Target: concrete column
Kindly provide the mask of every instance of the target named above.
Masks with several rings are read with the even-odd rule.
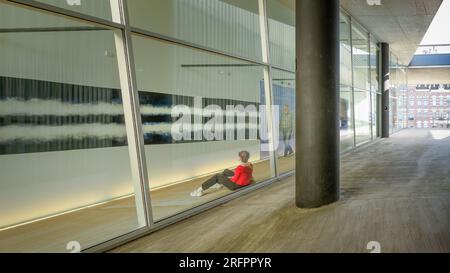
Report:
[[[296,169],[296,206],[303,208],[310,208],[319,207],[337,201],[339,197],[339,103],[339,0],[297,0],[296,5],[296,57],[297,61],[296,80],[296,134],[297,138]]]
[[[389,118],[390,120],[389,113],[389,91],[390,87],[389,78],[389,71],[390,55],[389,44],[385,43],[380,43],[381,53],[381,67],[380,80],[382,93],[381,106],[381,138],[389,138]]]

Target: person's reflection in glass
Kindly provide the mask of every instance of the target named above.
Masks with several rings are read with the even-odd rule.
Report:
[[[292,113],[290,112],[289,105],[286,104],[284,107],[282,112],[280,116],[280,130],[284,146],[284,156],[287,156],[293,153],[293,149],[290,145],[290,141],[292,137],[293,131],[294,122]]]

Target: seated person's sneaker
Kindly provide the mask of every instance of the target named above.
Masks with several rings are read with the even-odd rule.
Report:
[[[219,189],[223,188],[223,185],[218,183],[215,184],[209,188],[213,189]]]
[[[190,193],[190,196],[195,197],[199,197],[203,196],[203,192],[204,192],[202,188],[203,187],[199,187],[199,188],[195,190]]]

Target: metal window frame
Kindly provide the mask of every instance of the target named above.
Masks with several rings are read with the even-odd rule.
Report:
[[[134,56],[131,33],[129,23],[128,6],[126,0],[114,0],[119,2],[121,21],[125,27],[123,31],[123,40],[125,51],[126,68],[128,73],[128,82],[130,90],[130,95],[131,101],[129,102],[131,107],[133,118],[133,131],[127,133],[132,133],[135,140],[134,146],[136,158],[135,158],[139,174],[141,185],[141,195],[143,195],[143,199],[145,212],[147,219],[147,227],[150,228],[153,222],[153,215],[147,166],[146,162],[144,141],[139,101],[136,73],[135,69]]]
[[[372,126],[372,142],[380,137],[379,130],[379,125],[381,121],[380,110],[380,102],[378,97],[380,93],[381,86],[379,76],[381,74],[380,67],[381,69],[380,60],[380,52],[379,43],[373,35],[369,33],[369,55],[375,55],[375,70],[371,66],[369,67],[371,90],[371,112],[372,120],[371,118]],[[373,79],[376,79],[377,85],[376,90],[373,89]],[[373,114],[375,110],[376,115]],[[374,73],[376,75],[371,75]],[[374,50],[374,52],[371,51]]]
[[[140,125],[141,121],[140,119],[138,94],[135,83],[136,83],[135,77],[131,68],[134,66],[132,55],[132,51],[131,40],[126,29],[120,31],[121,35],[114,34],[115,45],[117,53],[117,60],[121,89],[128,145],[134,192],[138,223],[139,226],[148,226],[152,217],[151,210],[148,209],[151,204],[149,200],[148,191],[145,159],[142,152],[143,144],[142,129]],[[110,0],[112,17],[117,17],[118,21],[123,22],[129,21],[126,16],[125,7],[121,0]]]
[[[374,139],[373,134],[374,136],[373,127],[374,123],[373,118],[373,112],[374,114],[373,107],[373,99],[372,80],[372,71],[371,66],[372,46],[372,37],[369,32],[368,35],[368,47],[369,51],[368,68],[368,72],[370,91],[369,90],[370,102],[370,134],[371,134],[370,138],[372,142]]]
[[[370,136],[369,141],[373,141],[374,140],[373,135],[373,107],[372,96],[373,96],[371,91],[368,91],[369,97],[369,111],[370,119],[369,123],[370,129]],[[368,68],[369,72],[369,79],[370,85],[371,87],[371,83],[370,74],[371,76],[370,68],[370,64],[369,64]],[[369,45],[369,59],[370,57],[370,43]],[[368,62],[370,63],[370,61]]]
[[[62,8],[33,0],[0,0],[2,2],[8,2],[41,11],[47,12],[71,19],[76,19],[89,22],[93,24],[100,25],[112,28],[124,30],[125,26],[121,23],[119,23],[90,15],[81,13],[74,11]]]
[[[353,36],[353,18],[350,16],[348,16],[349,26],[349,38],[350,42],[351,58],[351,84],[350,88],[351,92],[351,105],[352,119],[353,139],[353,143],[352,148],[356,148],[356,127],[355,120],[356,122],[355,114],[355,110],[354,89],[355,78],[354,73],[354,57]]]

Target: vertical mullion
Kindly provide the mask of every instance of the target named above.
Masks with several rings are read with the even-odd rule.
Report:
[[[129,125],[127,127],[128,143],[130,151],[133,175],[139,181],[135,181],[135,193],[136,203],[138,210],[138,215],[141,214],[145,219],[146,228],[150,228],[153,223],[153,219],[148,179],[147,166],[145,156],[145,151],[141,118],[139,107],[139,97],[134,62],[134,58],[127,2],[126,0],[111,0],[111,6],[114,1],[118,8],[120,15],[121,21],[125,27],[122,32],[121,43],[119,43],[123,55],[121,57],[122,61],[119,65],[119,71],[126,76],[126,84],[121,84],[126,88],[128,92],[122,92],[125,96],[123,100],[125,115]]]
[[[376,43],[377,53],[377,78],[378,82],[377,97],[377,137],[381,138],[382,134],[381,132],[382,120],[382,110],[383,112],[382,106],[383,78],[382,73],[381,50],[380,43]]]
[[[368,58],[368,68],[369,86],[369,90],[370,110],[370,138],[373,142],[373,108],[372,81],[372,66],[371,59],[372,55],[371,40],[371,36],[368,32],[368,53],[369,51]]]
[[[279,134],[275,134],[275,127],[273,107],[272,73],[270,64],[269,33],[268,27],[267,6],[266,0],[258,0],[259,11],[261,43],[262,53],[263,62],[269,65],[264,67],[264,88],[265,92],[266,112],[268,125],[269,151],[270,163],[271,175],[277,178],[278,174],[278,167],[277,150],[275,146],[275,137]]]
[[[353,34],[352,36],[353,24],[352,19],[349,15],[348,19],[349,23],[349,41],[351,53],[351,104],[352,117],[353,137],[353,148],[357,147],[356,146],[356,124],[355,119],[356,121],[355,112],[355,107],[354,94],[355,90],[354,85],[354,63],[353,58],[354,60],[353,41]]]
[[[408,123],[409,105],[409,79],[408,74],[409,76],[408,68],[409,67],[405,66],[405,83],[404,102],[404,109],[405,107],[404,116],[404,127],[405,129],[408,128]],[[429,102],[429,96],[427,96],[428,104],[426,108],[428,108]],[[429,114],[427,113],[426,119],[429,121]]]

